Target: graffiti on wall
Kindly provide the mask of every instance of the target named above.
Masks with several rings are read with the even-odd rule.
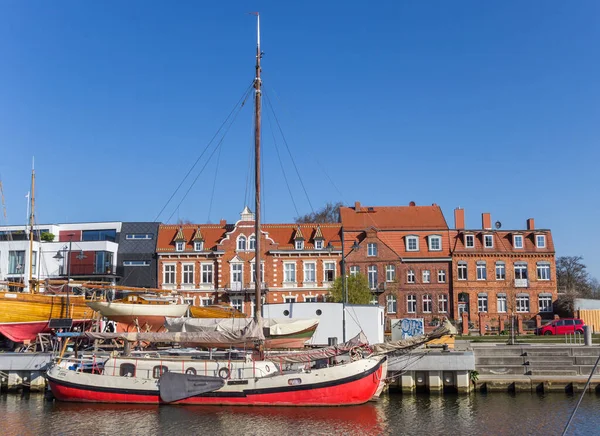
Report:
[[[402,319],[392,320],[391,328],[392,332],[392,341],[409,338],[425,334],[424,333],[424,318],[404,318]]]

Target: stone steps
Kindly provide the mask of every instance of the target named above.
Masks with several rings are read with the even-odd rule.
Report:
[[[495,375],[499,376],[504,375],[524,375],[527,369],[527,367],[523,365],[507,365],[503,366],[495,365],[476,365],[477,370],[480,374],[485,375]]]
[[[573,365],[575,359],[571,358],[565,359],[562,355],[560,359],[549,358],[542,356],[536,356],[532,357],[526,356],[524,359],[525,363],[531,365],[535,365],[539,364],[550,363],[556,365]]]
[[[476,365],[491,365],[495,366],[514,365],[523,365],[524,361],[523,357],[519,356],[503,356],[491,357],[485,356],[487,357],[478,357],[475,359]]]
[[[554,369],[550,370],[544,369],[531,369],[528,373],[528,375],[537,376],[574,376],[578,375],[578,371],[575,369]]]

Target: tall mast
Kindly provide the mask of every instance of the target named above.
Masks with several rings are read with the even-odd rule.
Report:
[[[254,122],[255,149],[255,242],[255,319],[261,328],[261,297],[262,281],[261,272],[262,268],[261,259],[261,222],[260,220],[261,206],[260,198],[261,194],[260,169],[260,153],[261,131],[261,80],[260,76],[261,72],[260,62],[262,55],[260,47],[260,20],[259,13],[256,11],[257,21],[257,36],[256,69],[254,85],[255,93],[255,118]]]
[[[35,189],[35,177],[34,162],[32,159],[31,191],[30,204],[29,229],[29,282],[28,280],[30,293],[32,290],[32,278],[33,270],[32,272],[33,260],[33,229],[34,223]]]

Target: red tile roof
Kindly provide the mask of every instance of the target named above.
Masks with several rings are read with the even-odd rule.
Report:
[[[298,229],[300,229],[301,233],[305,239],[305,248],[309,249],[314,248],[314,238],[316,235],[324,237],[323,246],[325,247],[330,243],[338,250],[341,246],[341,241],[340,236],[341,224],[323,224],[310,223],[306,224],[265,224],[261,226],[262,230],[267,233],[269,237],[275,241],[278,245],[278,249],[294,249],[294,238]],[[321,235],[318,235],[317,230],[320,226]]]
[[[157,252],[174,252],[175,248],[174,239],[181,227],[181,229],[186,242],[185,251],[194,251],[193,243],[193,239],[197,231],[200,229],[204,240],[204,246],[205,250],[211,250],[215,248],[218,242],[224,235],[227,227],[219,225],[204,225],[190,224],[180,225],[160,225],[159,228],[157,242]]]
[[[438,205],[426,206],[382,206],[373,207],[361,206],[358,204],[354,207],[340,207],[340,213],[341,221],[345,230],[362,230],[370,227],[374,227],[380,230],[406,230],[410,229],[421,230],[427,230],[434,229],[438,230],[449,229],[441,209]]]

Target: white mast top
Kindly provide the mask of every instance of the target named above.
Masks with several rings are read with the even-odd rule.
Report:
[[[257,46],[260,53],[260,17],[258,12],[256,12],[257,20]]]

